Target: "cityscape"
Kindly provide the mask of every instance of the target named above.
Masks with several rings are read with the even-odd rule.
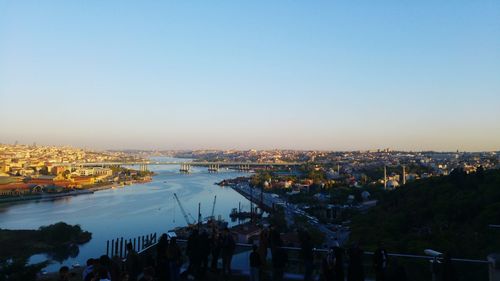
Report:
[[[500,281],[500,2],[492,0],[466,1],[234,1],[4,1],[0,2],[0,281],[189,281]]]

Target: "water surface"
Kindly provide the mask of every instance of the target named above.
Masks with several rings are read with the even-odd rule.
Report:
[[[231,209],[237,207],[240,201],[247,210],[250,202],[230,188],[223,188],[213,184],[224,179],[248,174],[228,170],[224,170],[218,173],[209,173],[206,168],[194,167],[191,174],[182,174],[178,172],[179,166],[150,166],[149,168],[157,174],[150,183],[133,185],[96,192],[92,194],[60,198],[50,201],[34,201],[0,205],[0,228],[9,229],[33,229],[61,221],[71,224],[80,224],[84,230],[92,232],[92,241],[80,247],[80,254],[75,258],[71,258],[63,262],[67,266],[75,263],[84,264],[88,257],[97,257],[105,253],[107,240],[119,237],[130,238],[151,233],[162,233],[179,226],[187,225],[172,194],[176,192],[184,207],[193,217],[197,219],[198,203],[201,202],[201,212],[203,217],[210,216],[214,196],[217,195],[217,203],[215,207],[215,215],[220,215],[231,224],[229,216]],[[56,270],[61,265],[57,263],[47,269]],[[37,261],[42,258],[37,256]]]

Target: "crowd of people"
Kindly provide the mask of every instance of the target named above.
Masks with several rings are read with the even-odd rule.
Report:
[[[116,256],[111,260],[106,254],[97,259],[88,259],[80,280],[87,281],[180,281],[183,274],[197,280],[204,280],[208,271],[227,277],[231,275],[231,265],[236,246],[234,238],[227,227],[220,232],[215,229],[210,233],[193,229],[187,240],[187,244],[183,252],[179,246],[175,237],[169,238],[166,233],[161,236],[155,248],[155,252],[140,256],[134,249],[132,244],[127,244],[127,256],[123,260]],[[59,281],[71,281],[70,271],[67,266],[62,266],[59,272]],[[187,259],[187,269],[181,273],[181,267]],[[222,259],[222,265],[219,269],[219,259]]]
[[[115,257],[111,259],[105,255],[97,259],[89,259],[82,273],[82,280],[87,281],[178,281],[182,279],[207,280],[207,273],[210,273],[211,280],[230,280],[232,259],[236,249],[236,243],[229,229],[225,227],[222,231],[214,230],[210,231],[205,230],[193,229],[187,240],[186,246],[183,252],[179,246],[175,237],[170,238],[164,233],[160,238],[154,252],[140,257],[131,244],[127,244],[127,256],[125,260]],[[365,267],[363,261],[364,252],[358,243],[353,244],[349,249],[344,249],[335,241],[327,251],[315,251],[312,240],[308,232],[299,230],[298,235],[300,246],[298,254],[299,261],[304,281],[320,280],[329,281],[365,281]],[[254,244],[249,255],[249,281],[270,280],[283,281],[286,267],[290,265],[289,258],[290,251],[286,249],[280,233],[273,226],[262,229],[258,240],[258,244]],[[407,281],[406,269],[395,259],[391,260],[391,267],[389,255],[381,243],[373,255],[372,264],[375,281]],[[59,281],[70,281],[67,267],[61,267]],[[449,277],[452,267],[447,262],[442,280],[456,280]],[[185,269],[181,274],[181,267],[187,261]]]

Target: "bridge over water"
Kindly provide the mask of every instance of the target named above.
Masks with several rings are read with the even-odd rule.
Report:
[[[121,166],[139,166],[143,170],[147,169],[147,166],[152,165],[180,165],[180,172],[189,172],[193,166],[200,167],[208,167],[208,171],[218,171],[221,167],[234,168],[241,170],[250,170],[251,168],[264,167],[296,167],[304,164],[304,162],[281,162],[277,163],[273,162],[233,162],[211,161],[212,162],[204,161],[154,161],[133,161],[131,162],[109,162],[73,163],[53,163],[53,165],[58,166],[85,167],[98,167]]]

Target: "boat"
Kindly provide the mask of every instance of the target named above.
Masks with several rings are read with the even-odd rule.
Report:
[[[239,211],[235,208],[233,208],[230,214],[230,218],[233,219],[248,219],[253,217],[254,218],[258,218],[262,217],[262,214],[260,213],[255,213],[243,211]]]
[[[214,220],[210,219],[211,220],[204,221],[198,224],[191,224],[187,226],[181,227],[177,227],[173,229],[168,231],[170,233],[174,233],[178,239],[187,239],[194,229],[198,229],[199,234],[203,232],[211,233],[215,231],[220,233],[226,228],[228,227],[228,223],[221,219]]]

